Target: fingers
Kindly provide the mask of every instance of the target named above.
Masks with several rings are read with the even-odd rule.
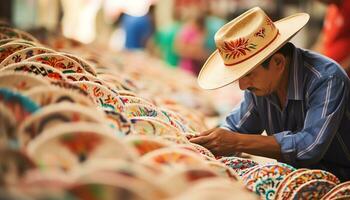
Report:
[[[211,138],[209,135],[204,135],[206,136],[200,136],[192,138],[189,140],[190,142],[195,143],[201,145],[203,145],[209,142],[210,142]]]
[[[199,144],[203,146],[206,146],[206,144],[211,142],[211,141],[216,139],[214,138],[218,135],[217,134],[213,134],[217,131],[218,131],[218,128],[213,128],[211,129],[210,129],[201,133],[197,136],[190,138],[189,141],[195,143]]]
[[[199,134],[199,136],[204,136],[208,135],[216,130],[218,128],[214,128],[210,129]]]
[[[188,134],[187,136],[186,134],[186,138],[189,140],[192,138],[198,137],[196,135],[192,135]]]
[[[186,136],[188,140],[192,141],[193,138],[198,138],[198,137],[207,136],[211,133],[217,129],[215,128],[211,128],[213,129],[210,129],[199,134],[195,135],[188,135]],[[202,141],[199,139],[198,140],[198,141]],[[197,141],[197,140],[195,140],[193,141]],[[193,142],[195,143],[197,142]]]

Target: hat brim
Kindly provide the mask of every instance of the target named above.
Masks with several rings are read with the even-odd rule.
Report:
[[[252,70],[270,56],[274,53],[293,37],[309,20],[309,15],[305,13],[298,13],[282,19],[278,21],[274,22],[275,25],[279,31],[279,34],[273,42],[264,49],[257,54],[253,56],[245,61],[233,66],[225,66],[220,54],[217,50],[213,53],[209,57],[201,70],[198,77],[198,85],[204,89],[216,89],[227,85],[237,80]]]

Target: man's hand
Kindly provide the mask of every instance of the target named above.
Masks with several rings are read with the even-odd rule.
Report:
[[[211,151],[214,155],[219,156],[230,156],[237,152],[243,152],[255,155],[267,157],[272,158],[279,160],[281,157],[281,151],[280,146],[277,142],[274,136],[263,136],[259,134],[243,134],[226,130],[221,128],[216,128],[203,132],[198,136],[196,136],[190,139],[190,142],[196,143],[205,147]]]
[[[211,151],[214,155],[219,156],[229,156],[235,153],[235,147],[238,141],[237,140],[237,136],[236,138],[235,132],[230,131],[220,128],[216,128],[203,132],[198,136],[190,139],[190,142],[196,143],[205,147]]]

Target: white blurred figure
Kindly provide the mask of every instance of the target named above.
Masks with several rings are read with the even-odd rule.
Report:
[[[75,1],[67,0],[62,0],[63,14],[62,27],[64,36],[77,40],[84,43],[88,43],[92,42],[95,38],[96,34],[95,25],[96,27],[95,20],[98,11],[101,7],[102,0],[73,0]]]

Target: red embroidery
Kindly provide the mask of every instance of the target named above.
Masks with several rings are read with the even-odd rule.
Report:
[[[60,63],[64,60],[61,58],[62,59],[58,59],[55,57],[51,57],[45,56],[43,57],[39,57],[35,60],[40,62],[41,62],[41,63],[49,65],[55,68],[61,69],[65,69],[65,65]]]
[[[51,51],[42,50],[38,50],[37,53],[38,55],[46,53],[49,53]]]
[[[266,38],[265,37],[265,28],[263,27],[257,31],[254,35],[256,37]]]
[[[83,76],[79,78],[79,81],[90,81],[87,77]]]
[[[80,87],[82,90],[87,92],[88,90],[88,86],[84,84],[81,84]]]
[[[266,21],[267,25],[271,27],[271,29],[274,29],[274,24],[270,18],[266,18]]]
[[[224,45],[220,48],[219,49],[220,53],[224,55],[226,59],[229,59],[234,58],[232,59],[238,58],[241,56],[247,55],[247,50],[249,53],[252,49],[256,49],[257,44],[249,43],[249,39],[241,38],[238,39],[233,41],[225,42],[224,41]]]
[[[82,73],[83,71],[81,67],[76,67],[73,62],[69,62],[65,63],[65,59],[63,58],[59,58],[52,56],[42,56],[44,57],[40,57],[36,58],[36,61],[38,61],[44,64],[46,64],[58,69],[64,73],[71,73],[75,72],[78,73]],[[77,69],[74,69],[75,68]]]
[[[73,153],[78,155],[82,154],[87,156],[90,152],[94,151],[98,144],[102,142],[101,138],[96,134],[87,132],[81,133],[78,132],[71,135],[66,135],[61,138],[60,142],[65,146]]]
[[[68,62],[68,63],[66,66],[63,62],[60,62],[56,63],[55,67],[56,66],[60,69],[70,69],[74,67],[74,64],[72,62]]]
[[[118,100],[114,97],[112,95],[108,94],[107,96],[108,97],[104,99],[104,101],[105,103],[114,105],[118,103]]]
[[[52,73],[48,73],[48,77],[51,78],[58,80],[62,80],[63,78],[60,74],[55,72],[50,72]]]
[[[271,41],[263,47],[259,49],[259,50],[248,56],[242,60],[238,61],[239,62],[229,63],[225,63],[226,66],[231,66],[241,63],[250,58],[258,53],[263,50],[275,40],[279,34],[279,32],[277,32],[277,33]],[[255,46],[256,48],[256,45]]]
[[[75,77],[71,76],[66,76],[66,78],[73,81],[77,81],[77,79]]]
[[[121,101],[122,100],[124,104],[129,103],[129,99],[127,98],[120,97]]]
[[[25,48],[26,47],[21,45],[16,47],[11,47],[0,49],[0,62],[6,59],[8,56],[17,51]]]
[[[104,96],[104,94],[101,90],[100,88],[96,87],[93,88],[93,93],[95,97],[100,97]]]

